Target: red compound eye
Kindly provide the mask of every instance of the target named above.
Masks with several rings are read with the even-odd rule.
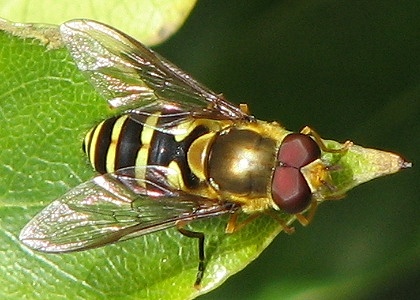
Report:
[[[292,133],[285,137],[280,147],[278,155],[278,161],[288,166],[296,168],[300,168],[306,165],[319,158],[321,153],[319,147],[314,140],[307,135],[299,133]]]
[[[278,157],[279,165],[274,172],[272,186],[272,197],[274,201],[280,209],[288,213],[293,214],[299,213],[305,210],[310,204],[312,197],[311,191],[306,180],[300,171],[301,168],[307,165],[320,157],[321,152],[319,147],[314,140],[307,135],[298,133],[292,133],[285,137],[280,147]]]
[[[274,201],[280,209],[288,213],[293,214],[301,212],[307,208],[311,201],[312,195],[309,187],[305,179],[301,173],[300,170],[292,167],[277,167],[274,173],[272,185],[272,196]]]

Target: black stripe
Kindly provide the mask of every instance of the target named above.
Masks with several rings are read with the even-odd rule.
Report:
[[[94,130],[91,130],[83,140],[82,144],[82,148],[83,152],[89,155],[89,153],[92,141],[92,137]],[[86,145],[86,141],[87,139],[87,143]]]
[[[209,132],[205,126],[197,126],[185,139],[177,143],[173,135],[165,133],[155,130],[152,137],[151,143],[151,147],[148,159],[148,165],[155,165],[168,166],[173,161],[177,162],[180,168],[182,177],[186,187],[191,188],[197,187],[199,183],[199,179],[192,172],[187,161],[187,153],[192,142],[202,135]]]
[[[129,116],[124,123],[121,129],[116,147],[115,168],[117,170],[122,168],[131,166],[135,166],[136,160],[137,155],[142,145],[141,142],[141,133],[143,129],[143,125],[138,122],[134,120]]]
[[[147,165],[153,165],[168,166],[171,161],[173,160],[176,150],[177,152],[178,144],[175,140],[174,136],[170,134],[164,133],[158,130],[154,130],[152,138],[150,142],[150,149],[149,156],[147,160]]]
[[[103,125],[101,126],[96,143],[95,155],[95,160],[94,162],[95,168],[99,173],[103,174],[107,173],[106,166],[106,161],[108,149],[111,142],[112,130],[116,121],[119,117],[113,117],[104,121]],[[95,131],[99,129],[96,127]]]
[[[88,144],[87,146],[85,142],[86,138],[84,139],[83,140],[82,145],[82,149],[84,153],[88,153],[87,150],[88,152],[90,141],[91,143],[91,137],[89,137]]]

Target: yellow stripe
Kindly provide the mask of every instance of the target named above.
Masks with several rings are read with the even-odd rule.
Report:
[[[185,184],[182,177],[182,171],[176,161],[171,161],[168,167],[176,172],[174,172],[169,173],[167,178],[170,185],[177,189],[185,189]]]
[[[152,137],[155,130],[161,113],[159,112],[148,117],[145,122],[143,128],[141,135],[141,142],[142,146],[138,152],[136,159],[136,166],[136,170],[135,174],[136,178],[143,179],[145,178],[145,167],[147,164],[148,156]]]
[[[93,129],[90,131],[94,131],[90,134],[91,142],[91,146],[87,152],[92,165],[95,169],[95,155],[98,139],[99,134],[102,127],[105,121],[103,121],[100,123]]]
[[[106,159],[106,168],[107,172],[113,172],[115,171],[116,149],[118,141],[121,135],[121,133],[122,127],[128,117],[128,115],[122,115],[124,116],[119,117],[115,123],[112,130],[111,137],[111,142],[108,148]]]
[[[91,147],[90,143],[92,140],[92,135],[94,128],[91,128],[86,134],[84,139],[85,151],[88,156],[90,151],[90,145]]]
[[[188,119],[188,120],[182,122],[178,124],[177,124],[176,128],[172,129],[177,132],[176,133],[174,136],[176,142],[179,142],[183,140],[188,136],[190,135],[190,133],[198,126],[194,126],[195,124],[195,120]]]
[[[143,145],[150,145],[151,140],[153,136],[153,134],[155,130],[161,113],[160,114],[159,112],[152,115],[147,118],[144,124],[144,127],[141,136],[141,141]]]
[[[141,168],[136,168],[135,171],[135,177],[139,179],[144,179],[146,176],[145,172],[146,170],[145,166],[147,165],[148,154],[149,150],[149,145],[143,145],[140,149],[137,156],[135,166]],[[146,186],[140,183],[139,184],[144,187]]]
[[[214,132],[218,132],[232,125],[232,120],[223,120],[217,121],[210,119],[197,119],[189,118],[184,121],[178,124],[172,131],[176,132],[175,139],[178,142],[182,141],[191,134],[192,131],[199,126],[204,126],[210,131]]]
[[[93,128],[91,128],[85,136],[84,141],[85,152],[92,166],[94,167],[93,162],[94,161],[90,159],[90,150],[93,146],[92,136],[95,128],[94,126]]]

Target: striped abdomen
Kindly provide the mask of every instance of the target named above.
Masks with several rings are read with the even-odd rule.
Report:
[[[83,149],[87,154],[94,168],[101,174],[110,173],[122,168],[136,166],[156,165],[163,166],[176,166],[180,171],[181,178],[186,187],[191,188],[198,186],[199,180],[192,172],[188,164],[187,157],[188,150],[192,142],[200,136],[208,132],[208,129],[204,126],[191,126],[191,130],[188,134],[180,137],[168,132],[176,132],[176,130],[169,130],[165,126],[165,132],[158,129],[163,119],[168,123],[168,118],[162,118],[162,113],[158,112],[148,115],[141,115],[134,113],[128,113],[123,115],[110,118],[100,123],[88,132],[84,140]],[[142,175],[136,174],[137,178]],[[174,125],[173,129],[178,125]]]

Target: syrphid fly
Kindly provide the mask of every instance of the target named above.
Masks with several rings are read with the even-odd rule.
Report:
[[[74,188],[48,206],[32,219],[21,232],[20,239],[25,245],[40,251],[58,253],[91,249],[175,226],[185,236],[197,238],[199,246],[199,262],[195,285],[200,286],[205,269],[205,242],[203,233],[189,230],[185,225],[195,220],[230,215],[225,232],[232,233],[262,214],[268,214],[276,218],[286,232],[294,231],[279,215],[292,215],[305,225],[311,220],[318,204],[324,200],[342,198],[343,191],[337,190],[331,177],[340,166],[332,164],[321,158],[324,153],[343,155],[354,145],[348,141],[339,148],[330,148],[312,128],[306,127],[299,133],[290,132],[277,123],[258,120],[248,113],[247,105],[236,106],[196,81],[177,67],[129,36],[111,27],[90,20],[75,20],[63,24],[60,29],[63,42],[68,48],[76,64],[112,107],[125,112],[101,122],[88,132],[83,142],[83,148],[93,167],[101,175]],[[395,154],[393,158],[394,166],[390,173],[410,165]],[[240,223],[237,217],[242,214],[249,216]]]

